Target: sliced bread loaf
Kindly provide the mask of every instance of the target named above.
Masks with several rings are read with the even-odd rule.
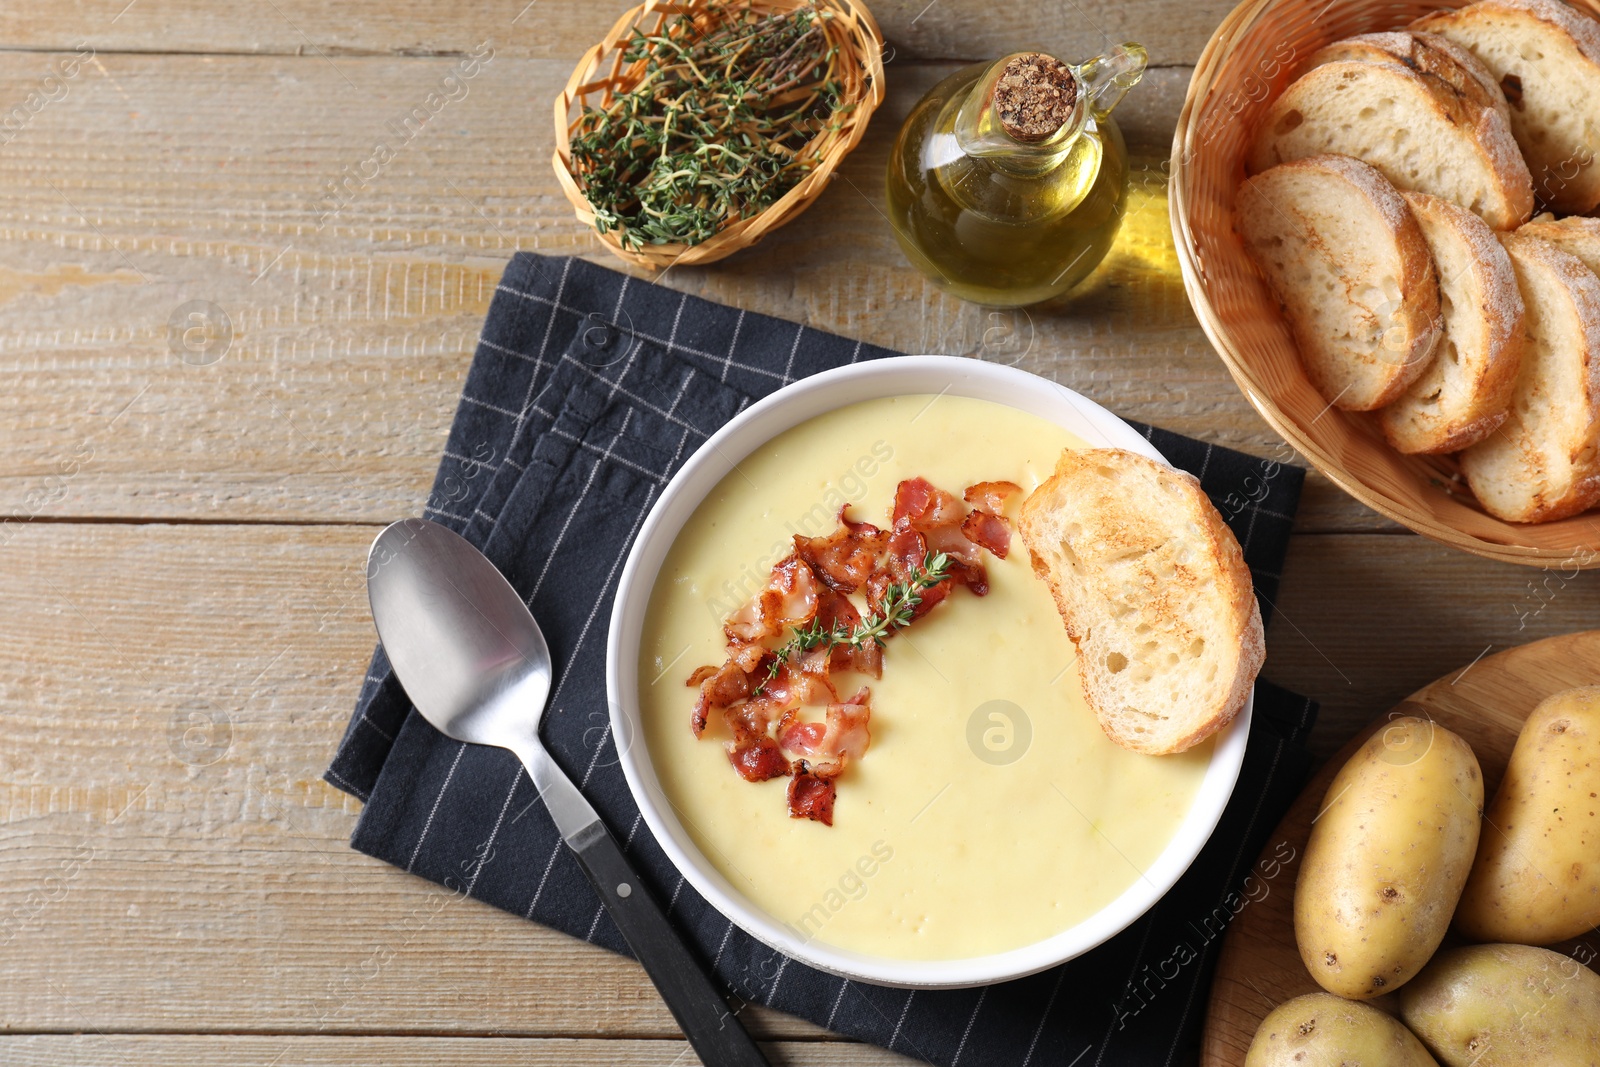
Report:
[[[1236,205],[1236,229],[1282,306],[1311,383],[1332,405],[1351,410],[1372,410],[1394,401],[1424,372],[1438,337],[1439,294],[1433,265],[1421,228],[1399,193],[1371,166],[1344,156],[1317,156],[1274,167],[1243,182]]]
[[[1327,46],[1312,55],[1308,67],[1336,61],[1354,61],[1399,64],[1426,78],[1441,83],[1449,92],[1462,98],[1464,106],[1493,108],[1509,120],[1509,108],[1503,92],[1491,72],[1468,50],[1443,37],[1416,30],[1401,30],[1352,36]]]
[[[1511,229],[1529,218],[1533,203],[1531,179],[1502,112],[1471,93],[1459,92],[1441,77],[1427,77],[1401,63],[1338,60],[1313,67],[1293,83],[1272,103],[1246,161],[1249,173],[1258,173],[1275,165],[1327,152],[1357,157],[1374,166],[1398,188],[1442,196],[1476,213],[1496,229]],[[1476,84],[1468,72],[1458,72],[1455,83]],[[1434,52],[1436,61],[1448,62],[1443,52]]]
[[[1438,275],[1443,336],[1431,364],[1405,394],[1378,414],[1387,440],[1402,453],[1443,453],[1460,451],[1489,435],[1506,420],[1526,340],[1523,326],[1524,308],[1510,256],[1481,219],[1455,204],[1425,194],[1407,193],[1405,197],[1430,248]]]
[[[1078,655],[1079,676],[1086,700],[1106,734],[1120,746],[1150,755],[1188,750],[1231,722],[1245,702],[1264,657],[1263,627],[1250,576],[1236,539],[1194,477],[1123,449],[1065,450],[1052,476],[1029,496],[1020,510],[1019,529],[1037,575],[1048,584]]]
[[[1491,436],[1461,453],[1461,467],[1471,489],[1488,512],[1507,521],[1538,522],[1567,517],[1600,502],[1600,464],[1596,461],[1600,439],[1600,279],[1578,259],[1537,237],[1504,233],[1498,237],[1510,255],[1525,304],[1528,341],[1507,420]]]
[[[1600,276],[1600,219],[1575,216],[1557,220],[1548,216],[1542,216],[1521,227],[1517,233],[1545,240],[1579,259],[1595,273]]]
[[[1600,24],[1557,0],[1483,0],[1458,10],[1440,11],[1418,20],[1413,27],[1448,38],[1472,52],[1497,80],[1510,104],[1510,128],[1528,162],[1537,199],[1561,212],[1588,213],[1600,204],[1600,36]]]

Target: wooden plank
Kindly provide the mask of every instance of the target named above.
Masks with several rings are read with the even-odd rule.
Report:
[[[359,805],[318,780],[341,732],[373,642],[360,571],[370,528],[32,524],[0,548],[0,577],[8,592],[0,639],[9,652],[0,665],[0,1017],[11,1030],[282,1030],[672,1036],[677,1028],[635,963],[467,900],[350,851],[347,841]],[[766,1036],[817,1035],[817,1028],[771,1013],[752,1012],[754,1027]],[[201,729],[206,763],[181,741],[190,729]]]
[[[7,607],[0,625],[0,853],[0,1017],[11,1031],[391,1032],[512,1035],[673,1037],[673,1023],[633,963],[482,906],[349,851],[346,842],[358,806],[317,780],[343,729],[373,639],[360,578],[370,527],[54,524],[25,525],[0,550]],[[1324,702],[1315,745],[1327,754],[1378,710],[1485,648],[1593,625],[1600,598],[1600,575],[1547,576],[1534,600],[1528,571],[1460,556],[1408,535],[1297,537],[1269,638],[1267,676]],[[173,747],[194,712],[220,716],[216,762],[201,767],[175,757]],[[818,1036],[816,1027],[751,1009],[763,1036]]]
[[[196,0],[10,0],[0,12],[0,47],[60,50],[86,42],[101,52],[224,52],[346,55],[462,53],[488,40],[508,56],[559,59],[569,64],[604,35],[616,18],[633,5],[632,0],[562,4],[551,0],[467,0],[446,6],[424,0],[362,0],[330,5],[312,0],[274,0],[268,4],[220,7]],[[1192,64],[1233,2],[1224,0],[1183,3],[1173,0],[1082,0],[1063,6],[1033,0],[1005,5],[1003,11],[977,0],[873,0],[869,5],[897,57],[978,60],[1025,48],[1044,49],[1070,60],[1085,60],[1111,43],[1130,39],[1142,41],[1157,64]]]
[[[1454,667],[1465,670],[1481,656],[1546,637],[1593,628],[1600,615],[1600,575],[1559,568],[1535,569],[1487,561],[1407,535],[1403,536],[1298,536],[1292,540],[1276,614],[1269,631],[1269,654],[1264,676],[1317,699],[1323,706],[1313,745],[1320,756],[1328,756],[1371,718]]]
[[[605,256],[573,219],[547,165],[551,141],[543,111],[563,74],[560,63],[497,57],[369,182],[342,206],[321,198],[328,184],[362,168],[377,139],[395,140],[391,124],[453,68],[451,59],[343,59],[337,69],[315,58],[115,56],[84,65],[64,98],[35,114],[0,155],[0,365],[10,386],[0,398],[9,458],[0,476],[0,515],[57,517],[157,517],[291,521],[383,521],[415,510],[429,483],[480,324],[504,261],[514,248]],[[997,313],[942,296],[906,263],[881,216],[881,179],[894,129],[919,94],[952,67],[899,65],[890,100],[837,181],[805,219],[724,265],[668,273],[664,284],[903,350],[970,354],[1013,362],[1064,382],[1127,415],[1268,455],[1281,444],[1234,387],[1199,329],[1182,290],[1168,228],[1162,161],[1143,156],[1124,234],[1099,274],[1061,308]],[[211,365],[186,364],[169,342],[169,319],[183,320],[203,300],[228,317],[233,340]],[[1183,78],[1159,71],[1128,100],[1129,128],[1158,144],[1169,134]],[[1307,529],[1362,529],[1383,521],[1325,484],[1308,495]],[[0,55],[0,101],[37,88],[48,56]]]
[[[383,1064],[392,1067],[502,1067],[509,1062],[528,1067],[687,1067],[698,1062],[684,1041],[562,1039],[218,1035],[212,1036],[75,1034],[0,1037],[0,1062],[10,1067],[58,1067],[69,1062],[77,1067],[243,1067],[342,1067],[354,1063]],[[764,1044],[764,1050],[775,1067],[888,1067],[916,1062],[874,1046],[853,1043],[784,1041]]]

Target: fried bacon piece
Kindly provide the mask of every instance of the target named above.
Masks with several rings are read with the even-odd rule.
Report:
[[[730,657],[721,667],[701,666],[688,679],[688,686],[699,686],[700,694],[692,710],[691,725],[696,738],[702,735],[712,709],[725,708],[749,697],[758,683],[757,675],[761,668],[761,662],[769,653],[758,645],[730,645]]]
[[[782,748],[818,760],[825,760],[835,774],[842,770],[845,760],[862,758],[870,744],[870,690],[864,686],[846,701],[827,704],[824,722],[803,722],[796,716],[787,716],[780,726],[778,740]]]
[[[722,714],[731,734],[736,741],[746,735],[768,736],[773,722],[782,720],[785,714],[785,701],[774,700],[769,693],[722,709]]]
[[[799,760],[788,788],[788,810],[792,818],[807,818],[831,827],[833,823],[833,810],[836,792],[834,776],[818,773],[804,760]]]
[[[775,673],[762,672],[761,692],[747,703],[769,705],[778,713],[770,716],[768,722],[777,721],[782,718],[782,712],[792,706],[824,706],[837,701],[838,695],[824,670],[809,670],[805,664],[796,665],[791,662],[780,662]]]
[[[745,694],[736,700],[724,702],[708,700],[703,692],[695,712],[697,722],[704,704],[706,718],[712,708],[719,706],[736,746],[747,736],[770,736],[772,726],[785,720],[793,708],[800,706],[824,706],[838,699],[836,691],[826,676],[808,674],[785,663],[779,665],[775,674],[770,671],[772,660],[769,655],[759,670],[745,676]]]
[[[794,536],[795,555],[809,566],[821,582],[830,589],[843,593],[854,592],[867,580],[888,541],[889,533],[869,523],[850,521],[846,514],[849,504],[842,505],[838,515],[839,527],[827,537],[809,538],[798,535]]]
[[[773,739],[764,734],[741,730],[726,746],[730,761],[738,774],[748,782],[758,782],[787,775],[791,772],[790,764]]]
[[[815,615],[817,603],[817,581],[810,566],[792,554],[774,566],[767,586],[731,616],[724,625],[724,633],[730,642],[758,642],[782,633],[786,628],[805,624]]]
[[[897,488],[893,516],[895,536],[890,545],[890,559],[910,560],[909,543],[900,541],[905,531],[914,531],[922,536],[924,553],[944,553],[951,561],[951,579],[965,585],[976,595],[986,595],[988,591],[987,575],[982,563],[979,547],[966,537],[961,528],[967,516],[967,510],[954,495],[938,489],[920,477],[902,481]],[[940,587],[936,586],[925,592],[914,617],[920,617],[943,597],[943,593],[929,598]]]
[[[987,481],[968,486],[963,495],[964,499],[975,507],[961,523],[961,531],[968,540],[1002,559],[1007,557],[1011,535],[1010,526],[1004,515],[1004,508],[1010,498],[1022,492],[1021,486],[1009,481]]]
[[[738,665],[740,669],[748,673],[755,673],[759,667],[763,666],[770,654],[769,650],[762,645],[754,643],[733,643],[728,646],[730,659]]]
[[[1022,492],[1021,486],[1011,481],[983,481],[970,486],[964,491],[963,498],[967,503],[998,517],[1003,517],[1005,505],[1011,497]]]
[[[870,642],[858,647],[839,645],[828,652],[822,670],[858,671],[880,679],[882,675],[883,648],[875,642]],[[825,589],[819,596],[817,619],[824,627],[833,628],[842,625],[853,628],[861,622],[860,613],[849,599],[841,593]],[[820,658],[823,653],[820,649],[811,654]],[[805,667],[808,671],[816,669],[809,664]]]
[[[908,528],[896,531],[890,542],[888,554],[880,567],[868,581],[867,590],[868,599],[874,611],[883,611],[889,584],[908,582],[915,571],[923,565],[930,550],[927,540],[921,532]],[[921,591],[920,599],[911,616],[913,621],[925,615],[948,595],[952,586],[952,579],[948,578]],[[972,590],[979,595],[987,593],[987,583]],[[951,559],[951,570],[954,575],[959,560]]]
[[[996,515],[980,509],[973,509],[964,519],[960,528],[962,534],[969,541],[987,550],[1000,559],[1005,559],[1009,550],[1011,531],[1004,519]]]
[[[828,760],[812,766],[802,760],[801,765],[812,778],[829,778],[824,822],[831,825],[832,778],[842,771],[847,759],[863,756],[869,744],[870,691],[864,686],[847,701],[839,702],[829,680],[784,665],[764,687],[761,695],[723,710],[733,737],[726,745],[731,764],[744,779],[754,782],[787,775],[793,770],[784,749]],[[825,722],[808,723],[798,720],[798,707],[826,703]],[[776,741],[770,734],[771,723],[782,716]],[[806,786],[806,796],[821,798],[813,786]],[[791,802],[796,794],[791,784]]]
[[[924,531],[940,526],[958,526],[964,517],[966,510],[952,493],[936,488],[924,478],[918,477],[901,481],[897,486],[892,517],[893,525],[896,530],[908,527]]]

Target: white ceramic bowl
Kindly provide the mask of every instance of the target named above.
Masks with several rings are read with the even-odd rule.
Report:
[[[1191,808],[1172,839],[1145,874],[1108,905],[1072,927],[1037,943],[993,955],[947,961],[903,960],[857,953],[798,937],[782,923],[753,905],[704,857],[664,797],[646,745],[629,743],[643,736],[638,697],[638,657],[647,605],[662,562],[686,520],[735,464],[770,439],[807,420],[855,402],[898,395],[943,393],[992,401],[1041,417],[1096,445],[1121,448],[1166,462],[1144,437],[1099,405],[1060,385],[1019,370],[964,357],[908,356],[856,364],[802,379],[751,406],[710,438],[672,479],[643,524],[622,573],[611,621],[606,662],[611,720],[627,782],[650,830],[689,883],[722,914],[755,938],[790,957],[839,976],[903,988],[957,988],[1010,980],[1048,968],[1091,950],[1130,925],[1175,884],[1213,832],[1235,785],[1246,746],[1254,694],[1233,724],[1218,736],[1213,756]]]

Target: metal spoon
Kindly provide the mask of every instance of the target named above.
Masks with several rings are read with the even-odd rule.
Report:
[[[416,709],[440,732],[459,741],[507,748],[521,759],[567,844],[701,1060],[710,1067],[766,1067],[768,1063],[645,888],[594,809],[552,759],[537,734],[553,678],[551,656],[541,631],[518,593],[474,546],[447,528],[422,519],[406,519],[388,526],[375,540],[368,554],[368,589],[373,616],[388,659]]]

